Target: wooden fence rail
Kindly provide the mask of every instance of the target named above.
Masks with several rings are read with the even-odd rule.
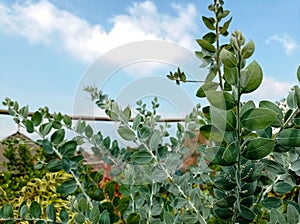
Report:
[[[67,115],[73,120],[78,120],[95,121],[101,121],[112,122],[116,122],[107,117],[90,116],[76,115]],[[182,118],[167,118],[163,119],[161,119],[157,122],[182,122],[185,120]],[[9,111],[8,110],[0,109],[0,115],[9,115]],[[29,112],[28,115],[30,118],[33,114],[33,112]],[[53,117],[53,114],[51,114],[49,115]],[[130,120],[133,121],[133,119]]]

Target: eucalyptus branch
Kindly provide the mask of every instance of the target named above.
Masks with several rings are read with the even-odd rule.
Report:
[[[201,224],[205,224],[206,223],[205,220],[200,213],[200,211],[198,210],[193,202],[189,200],[189,198],[184,192],[179,185],[176,184],[173,178],[166,168],[160,163],[158,157],[154,155],[152,151],[147,144],[146,144],[142,141],[141,143],[143,144],[152,157],[155,161],[156,164],[163,170],[170,182],[176,186],[180,194],[186,199],[188,203],[194,211],[195,211],[199,218],[199,220]]]
[[[76,182],[77,186],[80,188],[82,193],[85,197],[90,207],[93,208],[93,204],[91,200],[86,191],[82,185],[76,174],[71,170],[73,169],[70,169],[70,173],[73,177]],[[55,147],[53,147],[53,150],[60,159],[64,158],[63,157]]]

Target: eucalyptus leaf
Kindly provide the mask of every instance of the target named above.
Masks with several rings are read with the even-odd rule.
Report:
[[[244,157],[251,160],[256,160],[261,159],[268,155],[273,151],[275,144],[274,140],[273,139],[265,138],[257,138],[252,140],[246,145],[243,155]]]
[[[242,126],[248,130],[260,130],[265,128],[269,126],[273,123],[276,118],[277,114],[273,111],[269,109],[265,108],[253,108],[246,111],[246,112],[242,114],[241,118],[241,122]]]
[[[51,140],[52,144],[57,145],[61,143],[64,139],[65,135],[65,130],[63,129],[58,129],[58,130],[54,132],[51,136]]]
[[[287,210],[287,220],[289,224],[298,224],[300,219],[299,214],[299,213],[295,207],[293,205],[289,204],[288,203]]]
[[[234,202],[235,203],[237,199],[235,195],[229,195],[225,197],[218,201],[217,201],[215,205],[222,208],[229,208],[229,207],[233,206]]]
[[[247,66],[243,72],[241,72],[241,77],[240,81],[241,83],[242,93],[248,93],[252,92],[257,89],[260,85],[262,81],[263,75],[262,69],[259,64],[255,61],[253,61]]]
[[[214,27],[215,21],[215,19],[210,17],[210,18],[203,16],[202,15],[202,19],[207,28],[211,30],[215,30],[215,25]]]
[[[124,140],[131,141],[136,139],[136,135],[134,131],[128,127],[122,126],[118,128],[118,132],[119,134]]]
[[[68,223],[69,219],[69,216],[65,208],[62,208],[60,211],[60,215],[59,215],[61,220],[64,224]]]
[[[78,186],[75,180],[76,179],[71,179],[69,180],[68,180],[64,182],[57,188],[57,192],[63,194],[67,194],[65,195],[71,194],[75,192]]]
[[[264,199],[261,202],[262,205],[268,209],[279,208],[281,206],[282,202],[282,200],[280,198],[276,197],[268,197]]]
[[[208,32],[210,33],[205,34],[202,38],[207,41],[211,44],[214,44],[216,41],[216,34],[212,32]]]
[[[29,207],[31,217],[35,218],[39,218],[40,217],[42,213],[41,206],[35,201],[33,201],[30,206],[30,209]]]
[[[221,219],[226,220],[230,220],[234,214],[232,210],[228,208],[222,208],[214,207],[213,211],[217,217],[219,217]]]
[[[48,219],[53,220],[51,221],[56,221],[56,212],[55,208],[53,204],[49,204],[46,209],[46,213],[48,217]]]
[[[34,126],[39,126],[41,124],[42,120],[42,116],[40,112],[38,111],[36,111],[32,116],[31,120]]]
[[[272,209],[270,215],[270,224],[286,224],[286,221],[283,216],[278,210],[274,209]]]
[[[277,182],[273,188],[274,191],[279,194],[285,194],[289,193],[292,189],[293,188],[292,185],[288,184],[290,183],[282,182],[278,182],[278,184]]]
[[[207,51],[211,53],[215,53],[216,52],[216,48],[209,42],[203,39],[198,39],[197,42],[202,48],[202,49]]]
[[[241,213],[240,213],[242,217],[248,220],[253,220],[255,218],[256,214],[251,210],[245,206],[244,205],[240,205]]]
[[[1,209],[3,214],[3,218],[12,218],[14,214],[13,213],[13,208],[11,204],[7,203],[6,204],[5,203]]]
[[[206,96],[205,92],[207,91],[211,91],[216,90],[219,84],[215,82],[208,82],[204,83],[197,91],[196,94],[197,97],[201,98]]]
[[[151,137],[150,140],[149,145],[152,150],[157,150],[158,146],[161,142],[161,135],[160,131],[154,131],[154,132]]]
[[[278,143],[279,144],[285,146],[296,147],[300,147],[300,131],[299,129],[289,128],[288,129],[284,129],[280,131],[277,135],[275,139]]]
[[[237,86],[238,75],[238,71],[236,67],[230,67],[224,66],[224,77],[225,79],[230,85]]]
[[[238,63],[236,58],[233,53],[232,53],[226,49],[224,48],[223,48],[220,53],[220,58],[222,62],[225,66],[226,67],[232,68],[237,66]]]
[[[219,109],[224,110],[229,110],[235,107],[236,105],[236,101],[234,97],[234,96],[227,92],[223,91],[206,91],[205,93],[210,104]]]
[[[134,152],[131,157],[134,162],[138,164],[149,164],[151,162],[153,158],[151,154],[147,151],[136,151],[138,152]]]
[[[254,52],[255,48],[254,42],[251,39],[242,49],[241,53],[241,57],[244,59],[246,59],[252,56]]]
[[[273,127],[281,127],[283,119],[283,115],[282,111],[277,105],[272,102],[265,100],[259,102],[259,107],[262,108],[267,108],[273,110],[277,115],[277,116],[273,123],[272,124]]]
[[[232,131],[236,129],[236,118],[235,113],[231,110],[221,110],[211,106],[210,109],[210,113],[211,123],[216,127],[221,130]]]

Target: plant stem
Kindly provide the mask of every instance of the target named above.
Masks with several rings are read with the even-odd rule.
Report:
[[[240,52],[239,50],[237,51],[238,57],[238,73],[237,92],[237,109],[236,113],[237,125],[237,147],[239,151],[238,156],[237,166],[236,173],[236,181],[237,187],[236,191],[237,197],[235,211],[235,213],[233,217],[232,221],[234,224],[237,217],[237,216],[241,211],[240,206],[240,202],[241,182],[241,159],[242,147],[241,149],[242,143],[242,134],[240,118],[240,113],[241,107],[240,109],[241,103],[241,86],[240,82],[241,72],[241,59]]]
[[[221,90],[223,90],[223,84],[221,71],[220,66],[221,68],[220,55],[220,43],[219,24],[219,20],[217,18],[217,12],[219,8],[219,4],[217,0],[215,10],[216,26],[216,55],[217,71],[219,79],[219,85]]]

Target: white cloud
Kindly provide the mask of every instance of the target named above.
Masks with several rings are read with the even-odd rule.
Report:
[[[283,47],[285,51],[285,53],[289,55],[293,53],[293,52],[299,48],[299,44],[290,36],[288,34],[285,34],[281,35],[274,35],[269,37],[266,41],[267,44],[271,43],[273,41],[280,43]]]
[[[275,102],[287,97],[287,96],[294,84],[286,82],[278,81],[273,78],[265,75],[263,81],[261,85],[257,90],[250,94],[246,95],[245,99],[252,99],[256,101],[265,100],[269,100]]]
[[[0,29],[11,33],[20,35],[24,37],[32,43],[41,43],[49,45],[58,49],[62,49],[81,61],[90,62],[100,55],[118,46],[135,41],[142,40],[152,40],[160,39],[175,42],[183,46],[191,49],[194,41],[191,34],[195,28],[196,9],[194,5],[188,4],[184,6],[172,4],[172,8],[177,13],[174,17],[168,14],[160,13],[154,3],[150,1],[146,1],[132,4],[127,10],[126,14],[118,15],[111,19],[113,23],[112,28],[106,32],[100,24],[92,25],[87,21],[67,11],[58,8],[46,0],[43,0],[37,3],[29,2],[23,4],[19,3],[8,6],[0,3]]]

